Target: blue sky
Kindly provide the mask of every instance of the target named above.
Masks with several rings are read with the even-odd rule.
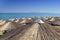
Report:
[[[60,13],[60,0],[0,0],[0,12],[3,13],[11,13],[9,12],[13,13],[18,12],[18,13],[23,12],[37,12],[50,13]]]

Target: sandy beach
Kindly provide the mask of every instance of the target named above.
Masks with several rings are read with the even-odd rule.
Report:
[[[60,20],[60,17],[43,17],[37,18],[39,17],[35,18],[14,18],[6,20],[0,20],[0,33],[1,37],[0,35],[0,40],[60,40],[60,22],[59,24]]]

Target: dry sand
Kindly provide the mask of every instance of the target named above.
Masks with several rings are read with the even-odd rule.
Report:
[[[32,23],[32,26],[31,23],[30,24],[27,24],[22,26],[19,23],[18,26],[16,26],[17,27],[19,26],[20,27],[13,31],[13,29],[9,37],[8,36],[6,36],[7,34],[5,35],[5,37],[7,40],[60,40],[60,26],[53,26],[44,21],[44,23],[41,24],[41,23],[40,24],[39,23]],[[15,28],[15,25],[12,22],[7,22],[6,24],[3,25],[3,26],[1,26],[0,30],[10,30]],[[20,23],[26,23],[29,22],[29,20],[33,20],[31,18],[27,18],[25,19],[25,18],[22,18],[22,21],[20,21],[20,19],[18,19],[14,21],[16,22],[16,24],[20,22]],[[54,18],[51,19],[50,21],[54,21]],[[4,40],[6,40],[3,38],[4,35],[2,37],[0,37],[0,39],[2,40],[1,38],[3,38]],[[1,22],[2,25],[4,22],[3,23]],[[32,22],[32,21],[31,21]],[[9,33],[8,33],[9,34]],[[22,36],[21,36],[22,35]],[[11,36],[11,37],[10,37]]]
[[[14,23],[9,22],[0,27],[0,31],[9,30],[14,29],[16,27],[12,24]]]
[[[0,25],[2,25],[6,23],[6,21],[2,20],[1,22],[0,20]]]
[[[39,24],[35,23],[37,24],[33,24],[32,27],[25,32],[24,36],[23,36],[17,40],[36,40],[38,30],[39,26]]]

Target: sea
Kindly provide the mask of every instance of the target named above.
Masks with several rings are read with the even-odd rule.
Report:
[[[59,12],[58,14],[56,13],[0,13],[0,19],[5,19],[14,18],[18,18],[29,17],[47,17],[56,16],[60,16]]]

